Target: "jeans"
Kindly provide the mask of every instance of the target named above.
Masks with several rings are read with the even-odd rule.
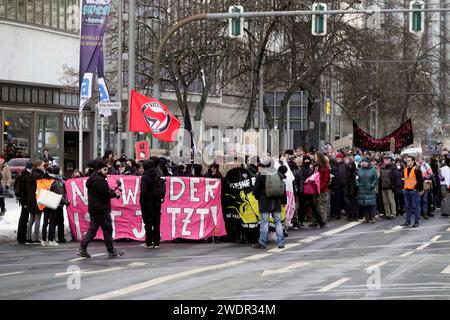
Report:
[[[418,199],[420,199],[420,196],[416,190],[412,191],[409,191],[403,190],[404,200],[405,200],[406,216],[406,222],[407,224],[411,224],[411,217],[412,211],[414,211],[415,223],[416,224],[418,224],[420,219],[420,215],[418,203],[419,203]]]
[[[112,235],[113,229],[111,216],[109,212],[102,215],[96,216],[90,215],[90,219],[89,228],[83,240],[80,245],[80,249],[85,252],[89,243],[94,239],[100,226],[103,230],[104,242],[108,252],[112,252],[114,249]]]
[[[424,191],[424,193],[421,197],[419,194],[419,206],[421,215],[426,215],[428,212],[428,191]],[[421,206],[420,207],[420,202],[423,205]]]
[[[39,241],[40,223],[42,213],[31,213],[29,219],[27,227],[27,239],[30,240]],[[34,223],[34,240],[32,237],[32,229]]]
[[[260,233],[259,242],[261,245],[266,246],[268,237],[269,225],[270,214],[272,214],[272,216],[275,222],[275,226],[277,239],[277,244],[278,246],[282,246],[284,245],[284,241],[283,228],[281,222],[281,212],[275,212],[273,213],[261,213],[260,229]]]
[[[44,209],[44,219],[42,231],[42,239],[43,241],[47,241],[47,226],[49,230],[48,233],[48,241],[52,242],[53,241],[55,240],[55,236],[56,224],[55,225],[56,219],[56,212],[55,210],[47,209],[48,208]]]
[[[441,185],[442,200],[441,203],[441,215],[446,215],[450,214],[450,195],[448,192],[447,185]]]

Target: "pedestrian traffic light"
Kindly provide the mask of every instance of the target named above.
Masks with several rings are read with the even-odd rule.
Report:
[[[229,19],[229,36],[232,38],[242,38],[244,33],[243,27],[244,25],[244,18],[232,18],[234,19]],[[229,7],[229,13],[243,13],[244,11],[243,7],[241,6],[235,5]]]
[[[312,33],[313,35],[322,36],[326,35],[327,31],[327,18],[325,14],[313,14],[312,17]],[[323,3],[314,3],[312,6],[312,11],[322,11],[327,10],[327,4]]]
[[[424,30],[424,28],[425,12],[419,12],[415,11],[417,12],[409,12],[409,31],[412,33],[422,33]],[[410,1],[409,5],[411,10],[412,9],[424,9],[425,3],[424,5],[424,1],[414,0],[416,1]]]

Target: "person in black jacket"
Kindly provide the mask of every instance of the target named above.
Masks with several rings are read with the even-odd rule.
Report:
[[[159,168],[159,157],[152,157],[148,160],[144,161],[144,174],[141,180],[140,193],[140,197],[139,201],[141,207],[142,217],[145,227],[146,235],[144,247],[147,248],[159,248],[160,242],[160,231],[161,209],[161,204],[164,199],[165,193],[165,182],[162,171]]]
[[[89,229],[80,245],[77,255],[84,257],[91,258],[87,251],[88,244],[93,240],[96,235],[98,228],[101,227],[104,235],[104,242],[110,258],[123,255],[125,251],[114,248],[112,234],[113,231],[111,215],[111,198],[120,198],[121,192],[117,187],[115,190],[110,189],[106,180],[108,168],[105,162],[101,160],[95,162],[96,171],[88,178],[86,185],[88,192],[88,207],[90,218]]]
[[[396,212],[395,195],[397,179],[397,169],[395,165],[391,161],[391,157],[389,154],[385,154],[383,158],[383,165],[380,166],[380,187],[382,195],[384,210],[387,219],[392,220],[396,218],[397,214]]]
[[[344,190],[344,194],[346,205],[347,221],[358,221],[358,200],[357,202],[358,190],[356,184],[356,178],[357,170],[355,162],[352,161],[347,164],[347,175],[346,184],[347,185],[343,186]]]
[[[21,206],[22,207],[18,225],[17,234],[17,239],[19,244],[26,244],[27,225],[29,218],[29,212],[27,208],[27,181],[28,177],[31,173],[33,163],[29,161],[26,164],[25,169],[21,172],[20,176],[16,177],[17,182],[17,190],[15,190],[15,195]]]

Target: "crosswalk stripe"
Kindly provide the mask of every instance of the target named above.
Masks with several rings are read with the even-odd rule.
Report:
[[[334,288],[335,288],[351,279],[352,278],[343,278],[339,280],[330,284],[330,285],[324,287],[318,290],[318,292],[326,292],[332,290]]]
[[[353,221],[355,222],[351,222],[340,227],[329,231],[327,232],[322,233],[322,235],[333,235],[341,232],[351,228],[357,225],[361,224],[361,222],[359,222]]]
[[[410,255],[414,253],[414,251],[408,251],[408,252],[401,254],[400,257],[405,257]]]
[[[450,265],[448,265],[442,272],[441,270],[441,274],[450,274]]]
[[[0,274],[0,277],[8,276],[13,275],[20,274],[24,272],[22,271],[18,272],[14,272],[2,274]]]

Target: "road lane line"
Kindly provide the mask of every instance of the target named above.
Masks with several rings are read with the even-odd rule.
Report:
[[[425,243],[420,246],[416,248],[416,251],[419,251],[424,249],[430,245],[431,245],[431,242],[426,242],[428,243]]]
[[[311,263],[309,262],[299,262],[280,269],[270,270],[271,269],[264,270],[261,276],[266,276],[271,275],[284,273],[289,272],[295,269],[300,268],[309,264]]]
[[[396,226],[392,228],[389,230],[383,232],[386,234],[387,234],[399,231],[403,229],[403,227],[401,226]]]
[[[429,241],[433,242],[436,242],[438,240],[442,237],[442,235],[438,235],[434,237]]]
[[[326,292],[332,290],[334,288],[335,288],[351,279],[352,278],[343,278],[339,280],[330,284],[330,285],[324,287],[318,290],[317,292]]]
[[[285,248],[281,249],[277,248],[273,248],[273,249],[266,251],[268,252],[279,253],[291,248],[298,247],[296,246],[301,246],[301,243],[290,243],[292,244],[287,244],[286,243]]]
[[[329,231],[327,232],[321,233],[322,235],[326,235],[328,236],[336,234],[351,228],[357,225],[361,224],[361,222],[357,221],[353,222],[351,222],[340,227]]]
[[[450,233],[450,228],[449,228],[445,231],[449,231]]]
[[[91,296],[81,300],[102,300],[114,298],[142,290],[165,282],[204,272],[214,270],[246,263],[248,261],[242,260],[231,261],[231,262],[203,267],[179,273],[160,277],[146,281],[117,290],[116,290],[102,294]]]
[[[323,237],[319,236],[311,236],[309,237],[308,237],[304,239],[299,240],[298,242],[301,243],[309,243],[311,242],[319,239]]]
[[[246,260],[249,260],[254,261],[259,260],[272,255],[273,254],[269,254],[265,253],[267,254],[259,254],[253,255],[242,259]]]
[[[83,275],[89,275],[94,274],[111,272],[118,271],[126,269],[125,267],[114,267],[112,268],[102,269],[98,270],[86,271],[81,271],[80,273]],[[64,276],[71,275],[74,273],[72,272],[66,272],[62,273],[55,273],[55,277],[60,277]]]
[[[410,255],[414,253],[414,251],[409,251],[407,252],[402,254],[398,257],[405,257]]]
[[[376,268],[379,267],[383,266],[389,262],[390,261],[384,261],[380,262],[376,264],[370,266],[365,269],[367,270],[371,270]]]
[[[450,274],[450,265],[448,265],[445,269],[441,271],[441,274]]]
[[[2,274],[0,274],[0,277],[2,277],[6,276],[20,274],[25,272],[23,271],[19,271],[21,272],[14,272]]]
[[[77,258],[73,259],[67,261],[69,262],[73,262],[80,261],[85,259],[89,259],[85,257],[78,257],[80,258]],[[106,253],[98,253],[100,254],[94,254],[90,256],[92,257],[96,257],[106,255]]]

